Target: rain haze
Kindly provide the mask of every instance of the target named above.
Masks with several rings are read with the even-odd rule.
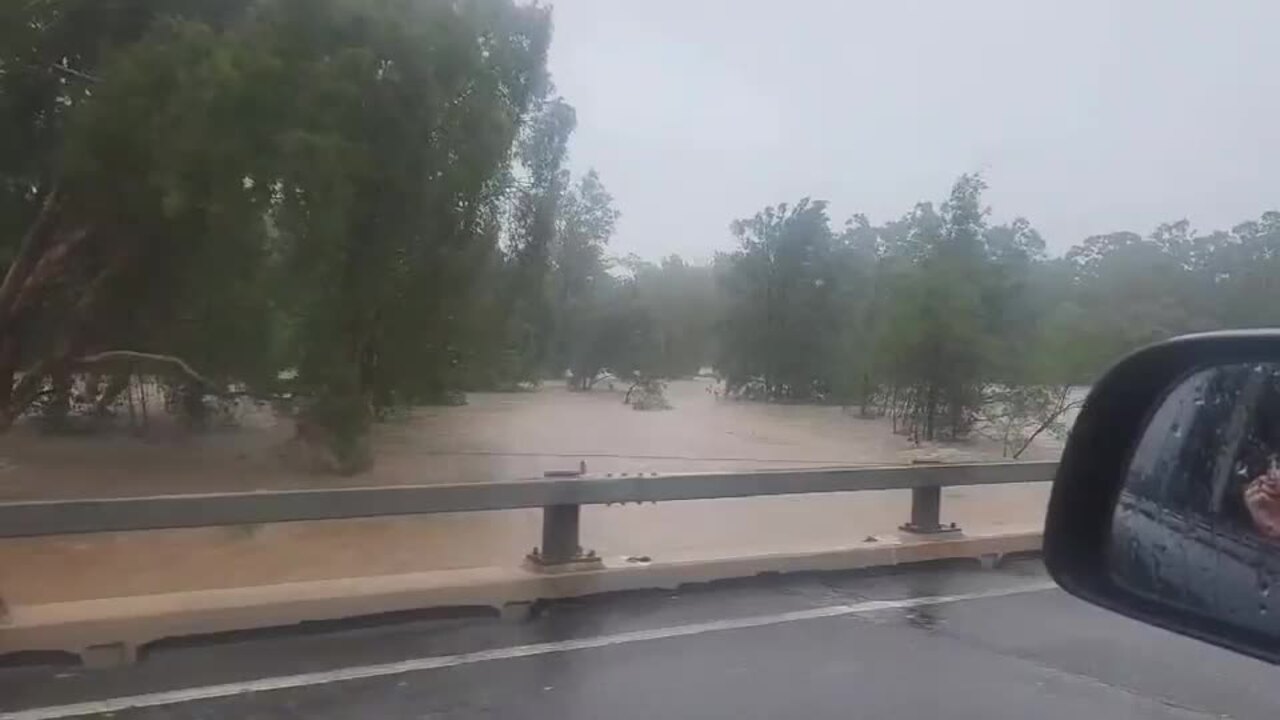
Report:
[[[1162,222],[1185,218],[1202,231],[1225,228],[1277,206],[1280,157],[1280,101],[1273,58],[1280,3],[1074,0],[1070,2],[712,2],[556,0],[551,67],[558,90],[579,112],[571,147],[573,169],[597,168],[622,213],[612,250],[654,258],[674,252],[701,262],[732,245],[727,223],[770,204],[809,196],[830,201],[834,226],[858,211],[879,222],[902,215],[918,200],[940,201],[960,173],[980,171],[991,186],[986,196],[996,221],[1025,215],[1041,232],[1055,254],[1093,234],[1126,229],[1145,234]]]

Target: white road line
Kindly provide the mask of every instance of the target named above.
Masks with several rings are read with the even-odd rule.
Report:
[[[1050,581],[973,593],[866,602],[821,607],[769,615],[721,620],[620,633],[589,638],[507,647],[468,653],[412,659],[396,662],[258,679],[247,681],[120,697],[103,700],[36,708],[0,714],[0,720],[48,720],[118,712],[123,710],[229,697],[252,693],[319,685],[365,678],[379,677],[494,661],[605,647],[660,639],[691,636],[723,631],[776,625],[813,619],[861,614],[882,610],[910,608],[1043,591],[1056,587]]]

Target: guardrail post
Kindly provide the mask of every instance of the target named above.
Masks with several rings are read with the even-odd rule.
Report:
[[[924,534],[932,534],[948,532],[956,532],[961,530],[954,522],[944,526],[940,521],[941,487],[937,486],[912,488],[911,521],[901,526],[900,530],[913,533]]]
[[[558,504],[543,507],[542,544],[534,549],[526,558],[527,564],[539,570],[558,569],[577,569],[603,565],[594,551],[584,551],[580,542],[580,504]],[[551,471],[544,473],[544,477],[576,477],[586,473],[586,465],[583,461],[576,471]]]
[[[555,505],[543,508],[542,545],[542,559],[545,564],[552,564],[572,562],[581,555],[580,534],[580,505]]]

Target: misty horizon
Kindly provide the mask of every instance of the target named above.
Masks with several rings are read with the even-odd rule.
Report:
[[[913,1],[892,6],[814,2],[788,6],[720,2],[631,4],[562,0],[553,3],[555,33],[549,61],[557,91],[577,109],[578,127],[570,142],[570,165],[577,174],[595,167],[622,212],[610,252],[654,259],[674,253],[698,263],[734,246],[728,224],[770,205],[808,197],[828,201],[833,227],[859,212],[876,224],[900,217],[920,200],[940,204],[961,173],[982,173],[994,224],[1024,216],[1041,232],[1054,256],[1092,235],[1126,230],[1146,235],[1161,223],[1185,219],[1201,232],[1225,229],[1275,208],[1280,183],[1265,172],[1280,159],[1280,132],[1273,120],[1279,107],[1265,52],[1280,6],[1260,2],[1212,4],[1147,0],[1116,6],[1101,2],[952,4]]]

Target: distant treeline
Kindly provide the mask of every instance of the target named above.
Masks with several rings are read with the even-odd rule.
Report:
[[[1049,388],[1090,383],[1111,361],[1146,343],[1192,331],[1280,324],[1280,212],[1269,212],[1224,231],[1198,235],[1185,220],[1162,225],[1146,236],[1123,231],[1088,238],[1058,258],[1047,257],[1044,240],[1025,218],[993,226],[981,197],[985,186],[979,176],[964,175],[940,207],[921,202],[900,219],[877,226],[857,214],[838,231],[831,229],[824,203],[809,201],[772,207],[731,225],[741,247],[716,259],[723,312],[718,328],[715,361],[731,388],[766,399],[831,401],[863,407],[864,412],[893,412],[911,434],[928,439],[962,436],[981,423],[994,398],[1007,405],[1013,388]]]

